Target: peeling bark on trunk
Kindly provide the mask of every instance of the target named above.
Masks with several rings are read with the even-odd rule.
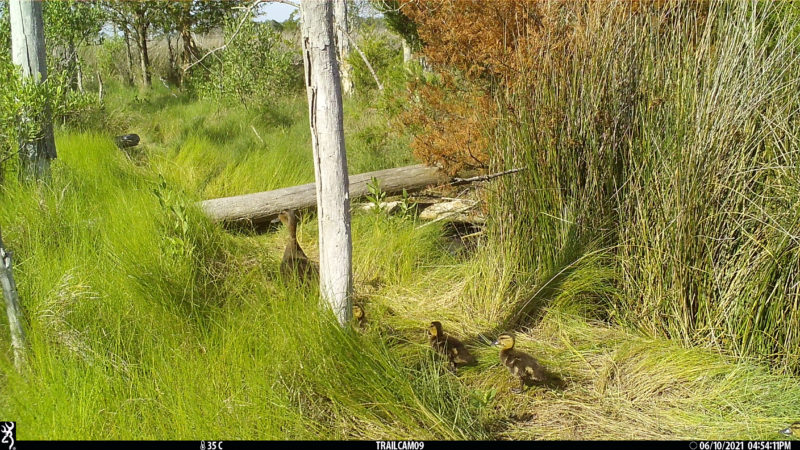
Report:
[[[191,67],[190,67],[196,58],[198,50],[192,34],[190,24],[187,24],[181,27],[181,40],[183,44],[182,59],[182,68],[179,75],[179,82],[182,86],[184,80],[189,74]]]
[[[26,338],[23,326],[22,314],[17,291],[12,271],[12,255],[5,250],[2,239],[2,233],[0,230],[0,284],[2,288],[8,318],[15,365],[18,370],[22,368],[25,356],[26,342]]]
[[[341,84],[336,52],[332,6],[330,2],[304,1],[301,5],[303,50],[315,171],[318,210],[320,265],[320,289],[322,298],[328,302],[341,325],[345,326],[352,317],[352,247],[347,163],[343,128]]]
[[[351,74],[352,70],[349,63],[350,49],[350,41],[349,36],[350,30],[346,0],[334,0],[334,21],[337,53],[341,78],[342,90],[345,96],[353,95],[354,85]]]
[[[194,61],[197,54],[198,50],[191,31],[191,26],[188,22],[186,25],[182,25],[180,35],[183,46],[182,64],[187,65]]]
[[[23,77],[38,83],[44,82],[47,78],[45,44],[41,2],[28,0],[11,0],[9,4],[9,15],[11,31],[12,62],[21,68]],[[41,131],[38,137],[31,141],[20,142],[20,156],[22,169],[21,174],[24,180],[48,178],[50,173],[50,161],[56,157],[56,150],[49,108],[44,113],[44,122],[40,124]],[[30,121],[34,118],[23,116],[22,121]]]
[[[167,78],[171,81],[175,79],[176,65],[175,53],[173,47],[171,34],[167,33],[166,38],[168,49],[168,71]]]

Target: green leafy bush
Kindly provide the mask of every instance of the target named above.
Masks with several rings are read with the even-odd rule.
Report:
[[[70,77],[66,71],[53,74],[43,83],[26,82],[17,67],[7,61],[0,61],[0,76],[7,81],[0,85],[0,179],[15,160],[19,142],[33,140],[42,133],[42,124],[47,122],[48,116],[53,123],[83,127],[95,124],[91,118],[96,118],[95,112],[99,110],[99,103],[94,93],[80,93],[70,88]]]
[[[244,105],[274,101],[278,97],[293,92],[298,92],[302,89],[303,67],[300,53],[291,42],[285,40],[271,25],[252,22],[244,22],[239,29],[239,21],[231,21],[226,24],[224,33],[227,46],[214,57],[206,58],[208,71],[197,71],[190,82],[201,96],[218,100],[237,101]]]
[[[403,58],[399,43],[394,41],[387,33],[380,33],[365,27],[361,32],[361,38],[358,43],[358,47],[372,66],[382,84],[386,85],[389,80],[402,75]],[[357,50],[353,48],[349,56],[349,61],[352,68],[352,78],[357,91],[361,92],[376,89],[377,85],[373,76]]]
[[[113,78],[122,81],[127,82],[133,78],[127,61],[125,42],[123,38],[118,36],[104,40],[102,44],[97,49],[96,55],[98,68],[106,78]]]

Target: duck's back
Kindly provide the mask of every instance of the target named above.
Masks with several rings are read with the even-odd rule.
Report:
[[[544,368],[538,362],[535,358],[525,353],[512,349],[502,350],[500,356],[503,363],[513,375],[532,381],[543,381],[547,378],[547,374]]]
[[[474,362],[474,358],[467,349],[462,342],[455,338],[450,336],[444,336],[444,338],[440,340],[442,351],[453,363],[460,365],[470,364],[470,363]]]
[[[281,271],[283,275],[287,277],[297,275],[304,278],[313,276],[318,273],[318,268],[313,262],[309,260],[297,242],[289,242],[284,253],[281,265]]]
[[[463,364],[471,364],[475,362],[475,358],[463,344],[458,339],[452,338],[448,336],[447,340],[451,340],[453,341],[450,345],[453,361],[455,363],[460,365]]]

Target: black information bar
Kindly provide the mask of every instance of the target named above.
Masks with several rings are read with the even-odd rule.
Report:
[[[793,450],[800,450],[800,445],[792,441],[417,441],[413,440],[393,441],[224,441],[17,441],[12,450],[47,449],[58,448],[105,449],[119,450],[123,448],[149,449],[156,448],[196,450],[235,450],[260,449],[276,445],[301,448],[306,448],[311,445],[317,448],[339,448],[373,450],[412,450],[463,449],[476,445],[491,445],[494,450],[500,450],[505,448],[531,450],[531,445],[541,448],[571,449],[599,445],[610,445],[616,448],[641,448],[643,444],[650,448],[697,450]],[[0,445],[0,450],[5,450],[4,446]]]

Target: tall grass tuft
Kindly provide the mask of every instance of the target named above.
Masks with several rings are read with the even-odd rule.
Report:
[[[498,98],[504,112],[495,141],[494,155],[498,165],[526,166],[528,170],[503,179],[495,195],[493,235],[515,254],[530,292],[518,306],[515,318],[525,318],[557,297],[569,280],[584,279],[585,293],[603,303],[595,308],[600,316],[615,317],[642,330],[730,351],[741,356],[768,358],[783,370],[800,371],[800,234],[800,176],[800,95],[800,50],[796,5],[780,2],[711,2],[709,6],[679,2],[633,11],[623,2],[601,2],[564,16],[572,25],[562,50],[541,55],[536,69]]]

